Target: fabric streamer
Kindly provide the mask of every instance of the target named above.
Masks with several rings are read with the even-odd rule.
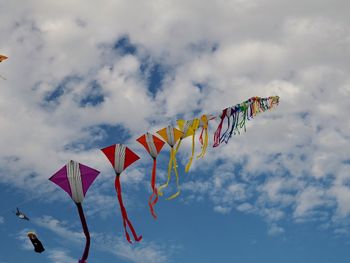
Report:
[[[152,193],[150,197],[148,202],[152,216],[156,219],[157,217],[154,210],[154,207],[158,200],[158,190],[156,186],[156,159],[161,150],[165,143],[164,141],[153,135],[148,132],[140,137],[136,140],[140,143],[140,145],[141,143],[151,156],[153,160],[153,166],[152,170],[151,183]]]
[[[198,156],[197,154],[197,160],[198,158],[202,158],[205,156],[207,147],[208,147],[209,138],[208,135],[208,129],[209,123],[208,125],[209,119],[207,115],[202,115],[200,119],[199,127],[202,128],[200,135],[199,140],[201,144],[201,152]]]
[[[246,130],[246,121],[254,117],[258,114],[271,109],[278,105],[279,101],[279,96],[272,96],[267,98],[253,97],[244,102],[223,110],[219,117],[220,121],[218,126],[214,134],[214,142],[213,147],[217,147],[223,142],[227,143],[233,134],[239,134],[242,129]],[[221,135],[223,123],[226,118],[227,120],[227,128],[223,134]]]
[[[168,175],[167,182],[159,187],[158,189],[158,193],[161,197],[163,194],[162,190],[167,187],[168,187],[170,180],[172,167],[173,169],[175,174],[176,180],[177,192],[171,196],[167,198],[166,199],[166,200],[170,200],[176,197],[180,194],[179,180],[177,168],[177,164],[174,147],[175,145],[178,141],[183,135],[183,133],[179,130],[170,125],[156,132],[168,143],[168,144],[171,148],[170,151],[170,157],[168,167]]]
[[[82,203],[87,191],[94,181],[100,172],[94,169],[79,163],[72,160],[67,164],[63,167],[57,172],[49,179],[51,181],[66,191],[76,204],[81,222],[84,233],[86,238],[86,242],[84,251],[79,263],[86,263],[88,258],[90,245],[90,235],[83,210]]]
[[[200,121],[197,117],[196,119],[190,120],[177,120],[177,122],[179,129],[183,132],[183,136],[181,136],[179,141],[176,147],[175,153],[176,155],[178,151],[180,146],[183,139],[187,137],[192,136],[192,149],[190,158],[188,162],[185,167],[186,174],[189,170],[191,166],[193,160],[195,149],[195,135],[196,131],[199,127]]]
[[[123,203],[122,194],[122,189],[120,183],[120,175],[126,168],[139,159],[139,156],[132,152],[129,148],[122,144],[115,144],[102,149],[101,150],[106,156],[110,162],[114,169],[116,174],[115,183],[115,187],[117,194],[118,201],[120,206],[123,222],[124,229],[127,241],[130,243],[132,243],[130,236],[127,230],[127,226],[129,228],[133,236],[134,240],[138,242],[142,240],[142,236],[138,236],[129,218],[125,207]]]

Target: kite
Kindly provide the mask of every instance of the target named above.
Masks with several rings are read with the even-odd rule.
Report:
[[[246,121],[254,118],[257,114],[273,108],[279,103],[279,96],[272,96],[267,98],[253,97],[242,103],[225,109],[222,112],[219,117],[221,119],[219,124],[214,134],[214,142],[213,147],[217,147],[223,142],[227,143],[232,136],[232,134],[240,134],[240,130],[243,129],[246,131]],[[221,136],[221,134],[223,123],[226,118],[227,120],[227,128]]]
[[[135,241],[139,242],[142,238],[142,236],[137,236],[136,232],[133,226],[128,217],[126,209],[124,206],[122,198],[122,191],[120,183],[120,174],[130,165],[139,159],[139,156],[132,152],[129,148],[122,144],[115,144],[102,149],[101,150],[106,156],[110,162],[114,169],[116,174],[115,182],[115,186],[123,220],[123,224],[127,241],[132,244],[129,234],[127,230],[127,225],[132,233]]]
[[[82,202],[89,188],[99,174],[100,172],[94,169],[79,163],[72,160],[68,164],[63,167],[52,176],[49,180],[56,184],[64,190],[73,200],[76,204],[81,222],[86,239],[86,242],[84,251],[79,263],[86,263],[88,257],[90,245],[90,235],[84,214],[82,206]]]
[[[4,60],[8,59],[8,57],[4,55],[0,55],[0,62],[4,61]]]
[[[168,143],[168,144],[171,148],[170,153],[170,157],[168,167],[168,175],[167,182],[159,187],[158,189],[158,193],[161,197],[163,195],[162,190],[164,188],[168,187],[169,181],[170,183],[171,174],[171,170],[172,166],[175,173],[177,189],[177,192],[171,196],[167,198],[166,199],[166,200],[170,200],[176,197],[180,194],[179,179],[178,175],[176,158],[175,153],[174,146],[183,135],[183,134],[184,133],[170,125],[156,132]]]
[[[150,197],[148,202],[152,216],[156,219],[157,217],[154,210],[154,207],[158,200],[158,190],[156,187],[156,159],[158,155],[165,143],[165,142],[160,139],[157,137],[147,132],[147,133],[139,137],[137,140],[140,144],[142,144],[151,156],[153,160],[153,166],[152,170],[151,183],[152,193]]]
[[[41,242],[37,237],[37,235],[33,232],[28,232],[27,235],[32,243],[34,247],[34,251],[38,253],[42,253],[44,250],[45,252],[45,250]]]
[[[17,208],[16,209],[15,215],[20,219],[29,221],[29,218],[22,212]]]

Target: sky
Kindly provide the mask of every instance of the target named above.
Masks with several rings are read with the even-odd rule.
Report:
[[[350,33],[349,0],[310,0],[306,1],[268,0],[225,0],[211,1],[189,0],[166,1],[114,0],[84,1],[0,0],[0,53],[10,58],[0,64],[0,74],[7,79],[0,81],[0,263],[26,262],[61,263],[77,262],[82,254],[85,240],[74,203],[67,194],[47,179],[72,159],[101,171],[83,202],[92,240],[88,262],[148,263],[195,262],[341,263],[349,261],[350,227]],[[148,208],[152,159],[135,139],[148,131],[153,133],[181,118],[190,119],[206,113],[212,114],[254,96],[280,96],[280,105],[273,110],[262,113],[247,123],[247,131],[233,137],[228,143],[212,148],[216,121],[211,122],[209,148],[205,158],[194,161],[189,174],[183,171],[191,150],[190,139],[184,140],[178,156],[181,190],[180,197],[170,201],[161,198],[156,207],[158,219],[153,219]],[[115,143],[124,143],[142,158],[121,175],[124,199],[130,218],[139,234],[143,235],[142,242],[130,245],[125,238],[114,186],[114,171],[100,149]],[[158,159],[158,184],[165,182],[170,147],[165,147]],[[35,253],[26,235],[27,231],[35,231],[47,250],[41,254]],[[12,213],[18,206],[31,220],[22,222]],[[176,189],[169,187],[164,195],[169,195]]]

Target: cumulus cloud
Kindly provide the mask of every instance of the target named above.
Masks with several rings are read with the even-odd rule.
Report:
[[[59,249],[53,249],[49,251],[47,257],[49,258],[50,262],[55,263],[59,263],[63,262],[70,263],[76,262],[76,259],[72,258],[66,251]]]
[[[136,244],[133,246],[126,242],[124,238],[117,238],[112,235],[103,233],[91,232],[91,236],[94,240],[95,246],[98,250],[108,252],[131,262],[138,263],[144,262],[146,263],[151,262],[162,263],[169,262],[169,256],[176,252],[180,248],[174,245],[169,246],[167,245],[159,245],[153,242],[144,241],[140,244]],[[72,229],[64,222],[62,222],[50,216],[43,216],[35,220],[35,223],[39,226],[47,229],[66,240],[65,242],[69,241],[76,243],[82,243],[84,239],[82,232],[78,232]],[[48,256],[52,262],[70,262],[71,258],[66,251],[59,249],[53,249]],[[63,261],[62,259],[67,259],[67,261]]]
[[[27,234],[29,231],[33,231],[34,230],[25,229],[21,229],[23,230],[19,231],[16,237],[17,240],[21,243],[20,247],[25,250],[33,250],[33,246],[31,242],[27,236]]]
[[[154,243],[147,242],[143,242],[136,246],[131,246],[123,240],[119,238],[115,238],[107,235],[96,235],[95,237],[101,245],[101,249],[109,252],[113,254],[130,262],[139,263],[146,262],[144,263],[149,263],[153,262],[158,263],[163,263],[170,262],[170,256],[178,250],[179,248],[175,246],[170,246],[158,245]]]
[[[35,224],[36,224],[41,227],[45,228],[64,238],[74,242],[83,242],[84,238],[84,234],[82,232],[78,232],[69,228],[67,222],[63,221],[59,221],[58,219],[54,218],[51,216],[43,216],[35,219]]]
[[[350,128],[348,110],[350,92],[349,63],[349,20],[345,1],[310,1],[306,4],[301,1],[219,1],[204,4],[198,0],[163,3],[133,1],[119,2],[108,0],[87,4],[83,1],[47,3],[33,0],[18,4],[14,0],[6,4],[6,8],[0,8],[1,17],[0,34],[8,36],[0,40],[1,51],[11,58],[0,65],[1,74],[7,76],[7,81],[1,81],[0,112],[1,135],[0,146],[1,182],[37,193],[45,194],[54,188],[46,182],[49,176],[70,159],[76,159],[110,174],[109,165],[96,149],[106,143],[125,142],[137,147],[132,141],[137,135],[175,121],[177,116],[192,117],[201,113],[211,113],[243,101],[252,96],[280,95],[282,101],[276,110],[259,115],[247,124],[247,132],[233,138],[230,143],[209,151],[205,159],[194,163],[192,171],[200,171],[203,177],[186,182],[184,187],[191,200],[211,199],[215,211],[227,213],[233,209],[261,215],[270,223],[282,220],[291,208],[293,219],[319,219],[336,224],[350,214],[350,209],[346,201],[348,197]],[[160,84],[152,92],[149,88],[150,69],[156,65],[163,69]],[[135,169],[127,181],[140,185],[144,178],[143,173]],[[63,230],[52,220],[41,219],[42,225]],[[123,38],[129,40],[129,50],[123,50],[116,44]],[[333,208],[321,217],[318,210]],[[118,127],[123,131],[110,134],[110,129]],[[109,197],[101,197],[94,202],[103,202]]]
[[[268,234],[272,236],[276,236],[281,235],[286,231],[283,228],[276,225],[273,225],[269,227]]]

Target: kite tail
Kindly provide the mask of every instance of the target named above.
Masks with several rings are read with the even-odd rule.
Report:
[[[213,147],[215,147],[219,146],[220,142],[221,132],[223,124],[224,119],[227,117],[226,113],[228,109],[229,108],[227,108],[223,110],[221,116],[220,115],[221,119],[217,129],[214,134],[214,142]]]
[[[225,142],[227,144],[232,135],[237,133],[240,134],[240,130],[243,129],[246,131],[246,121],[254,117],[260,113],[264,112],[273,108],[277,106],[279,102],[279,96],[274,96],[266,98],[253,97],[246,101],[231,108],[231,113],[232,123],[230,131],[225,131],[220,138],[220,143]]]
[[[175,154],[173,147],[171,147],[170,154],[170,158],[168,166],[168,175],[167,182],[159,187],[158,189],[158,193],[161,197],[163,194],[162,189],[168,187],[170,181],[171,175],[171,170],[173,166],[176,178],[176,182],[178,191],[174,194],[166,199],[166,200],[170,200],[178,196],[180,192],[179,187],[179,181],[178,176],[176,159]]]
[[[176,181],[177,192],[171,196],[167,198],[166,199],[166,200],[170,200],[176,198],[180,193],[179,178],[177,168],[177,163],[175,153],[173,153],[172,160],[173,165],[173,169],[175,173]]]
[[[174,151],[173,156],[173,160],[176,160],[176,156],[181,144],[183,138],[180,138],[178,142],[175,150]]]
[[[238,125],[239,125],[240,130],[241,129],[243,128],[246,133],[246,121],[248,116],[247,112],[248,114],[248,107],[245,102],[241,106],[242,118]]]
[[[273,97],[269,97],[268,99],[270,103],[269,108],[271,109],[275,107],[279,104],[279,96],[271,96]]]
[[[185,167],[185,172],[187,173],[189,170],[191,166],[193,160],[195,147],[195,133],[193,133],[192,138],[192,150],[190,158],[188,162]]]
[[[200,135],[199,140],[202,145],[202,152],[196,157],[199,158],[203,158],[206,152],[206,151],[208,144],[208,119],[206,115],[203,115],[201,118],[202,126],[202,130]],[[204,141],[203,138],[203,132],[204,134]]]
[[[163,192],[162,191],[163,189],[168,187],[170,181],[171,175],[172,162],[173,156],[173,147],[171,147],[170,154],[170,158],[168,166],[168,175],[166,183],[162,185],[158,188],[158,192],[157,190],[159,196],[163,196]]]
[[[152,195],[150,196],[148,204],[149,204],[150,209],[151,213],[155,220],[157,217],[156,213],[155,215],[154,207],[158,200],[158,191],[156,187],[156,158],[153,158],[152,179],[151,177],[151,179]]]
[[[82,257],[79,261],[79,263],[86,263],[86,261],[88,257],[90,245],[90,235],[86,221],[81,203],[76,203],[76,205],[78,209],[79,215],[83,229],[86,238],[86,242],[84,251]]]
[[[223,133],[220,139],[220,143],[224,143],[223,142],[227,143],[230,138],[231,138],[234,131],[237,127],[237,107],[235,106],[231,108],[231,111],[230,118],[228,118],[228,126],[227,130]],[[232,123],[231,125],[230,120],[232,117]]]
[[[177,144],[175,151],[175,153],[176,155],[179,149],[181,144],[182,138],[180,138],[178,143]]]
[[[266,99],[267,98],[261,98],[258,100],[258,104],[260,111],[261,112],[265,112],[268,108],[266,104],[265,106]]]
[[[254,97],[253,99],[252,97],[254,108],[253,115],[255,116],[259,113],[261,113],[265,111],[271,107],[269,105],[265,105],[266,98]]]
[[[221,136],[219,140],[220,140],[220,145],[223,141],[223,138],[227,136],[228,136],[230,129],[231,119],[233,110],[232,108],[228,108],[229,113],[228,115],[228,111],[226,114],[227,118],[227,128],[223,134]]]
[[[117,192],[117,195],[121,211],[123,219],[123,224],[127,241],[130,243],[132,243],[130,236],[127,230],[127,225],[132,233],[132,234],[135,241],[141,241],[142,237],[143,236],[137,236],[136,231],[135,231],[133,226],[128,217],[127,212],[123,204],[120,181],[119,175],[117,174],[115,181],[115,188]]]

